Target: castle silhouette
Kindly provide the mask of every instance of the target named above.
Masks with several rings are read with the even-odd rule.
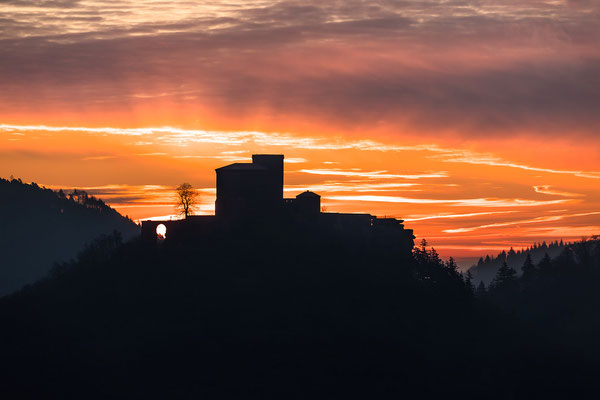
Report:
[[[395,251],[408,255],[413,248],[415,237],[411,229],[404,229],[403,220],[392,218],[382,218],[368,214],[321,212],[321,196],[311,191],[306,191],[293,198],[283,198],[284,178],[284,155],[259,154],[252,156],[252,163],[235,163],[216,169],[216,192],[215,215],[192,215],[182,220],[142,221],[142,240],[150,246],[158,242],[157,227],[162,224],[166,228],[165,243],[187,243],[212,237],[227,238],[254,237],[268,231],[295,236],[301,232],[325,240],[334,240],[348,244],[368,246],[378,250]]]

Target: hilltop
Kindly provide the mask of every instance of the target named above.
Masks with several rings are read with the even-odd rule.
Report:
[[[451,261],[441,261],[433,249],[417,248],[409,259],[393,252],[373,252],[368,248],[307,234],[263,231],[259,234],[217,237],[188,245],[172,242],[149,246],[138,240],[122,245],[119,235],[104,236],[81,252],[76,261],[58,264],[47,278],[0,300],[0,353],[4,354],[0,371],[0,388],[10,396],[16,393],[22,398],[308,398],[434,398],[447,397],[500,399],[566,396],[586,391],[595,380],[598,354],[580,351],[594,341],[599,328],[595,322],[587,329],[585,313],[578,319],[567,341],[546,327],[564,323],[565,315],[551,312],[535,327],[527,309],[522,318],[502,302],[520,296],[520,281],[500,280],[492,291],[476,295]],[[549,274],[561,274],[561,263],[550,267],[540,267],[537,282],[562,284],[562,279],[553,280]],[[554,289],[530,294],[533,313],[558,291]],[[584,295],[599,298],[583,266],[576,271],[588,283]],[[600,261],[598,248],[589,248],[589,263]],[[584,343],[571,341],[580,331],[586,332]],[[563,303],[575,307],[583,302],[578,298]]]
[[[440,385],[427,389],[436,394],[470,367],[468,362],[455,362],[463,350],[452,343],[469,342],[474,346],[482,346],[480,338],[489,338],[489,327],[473,324],[478,313],[454,265],[445,263],[426,250],[413,259],[397,258],[397,254],[374,254],[367,249],[337,241],[324,241],[309,234],[264,232],[260,235],[240,235],[203,240],[190,246],[172,242],[150,247],[137,240],[121,246],[119,238],[111,235],[95,242],[73,262],[59,264],[46,279],[0,301],[0,319],[6,323],[0,334],[0,349],[4,361],[0,373],[6,380],[3,393],[22,392],[28,397],[85,398],[169,397],[174,398],[301,398],[345,397],[356,391],[363,396],[387,397],[391,393],[411,392],[431,381]],[[440,334],[448,325],[457,327]]]
[[[115,230],[119,232],[126,241],[139,233],[139,227],[129,219],[124,217],[101,200],[89,195],[85,192],[76,190],[66,194],[62,190],[56,191],[39,186],[35,183],[27,184],[18,179],[0,179],[0,296],[10,293],[43,277],[50,269],[55,262],[62,262],[74,257],[87,244],[100,235],[109,233]]]

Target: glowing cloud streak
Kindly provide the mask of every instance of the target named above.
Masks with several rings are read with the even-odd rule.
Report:
[[[560,204],[569,202],[571,200],[561,200],[541,201],[521,199],[499,199],[487,198],[465,199],[423,199],[394,196],[364,195],[349,195],[347,196],[330,196],[326,198],[329,200],[354,201],[377,202],[402,203],[421,204],[448,204],[460,206],[487,207],[523,207],[542,206]]]
[[[316,184],[308,186],[306,185],[286,185],[283,191],[290,192],[306,191],[307,190],[321,192],[333,192],[356,191],[356,192],[390,190],[414,187],[422,184],[416,183],[370,183],[362,181],[360,182],[329,182],[321,184]]]
[[[365,172],[350,170],[326,169],[303,169],[298,171],[298,172],[310,174],[321,175],[341,176],[356,177],[394,179],[392,178],[403,179],[411,179],[434,178],[444,178],[448,176],[445,172],[440,172],[424,174],[391,174],[386,172],[389,172],[385,170],[377,171]]]
[[[592,171],[561,170],[546,168],[534,167],[506,161],[496,157],[485,155],[480,155],[475,153],[458,150],[455,150],[435,157],[442,159],[443,162],[462,163],[468,164],[515,168],[524,170],[556,174],[567,174],[583,178],[600,179],[600,172]]]
[[[515,168],[524,170],[556,174],[567,174],[582,178],[600,179],[600,172],[595,171],[562,170],[537,167],[506,161],[496,157],[460,149],[445,148],[431,144],[427,144],[408,146],[400,146],[369,140],[361,140],[355,141],[338,138],[324,138],[300,137],[296,135],[281,133],[270,133],[250,131],[213,131],[167,127],[127,128],[101,127],[73,127],[37,125],[22,125],[0,124],[0,132],[17,133],[30,132],[72,132],[103,135],[144,136],[145,140],[139,144],[149,145],[157,142],[178,146],[186,146],[191,143],[198,143],[232,145],[247,145],[291,147],[310,150],[353,150],[390,152],[413,151],[423,151],[435,153],[432,157],[444,162]],[[328,169],[307,169],[300,172],[325,175],[349,175],[346,172]],[[414,175],[405,175],[404,179],[436,178],[448,176],[443,171],[432,174]],[[352,176],[365,176],[370,173],[362,173],[351,171]],[[381,178],[383,171],[375,171]],[[301,161],[298,157],[295,161]],[[399,175],[394,177],[403,178]]]
[[[466,218],[479,216],[503,214],[513,213],[517,211],[496,211],[494,212],[480,212],[474,213],[454,214],[450,214],[432,215],[420,217],[406,218],[404,222],[410,222],[427,220],[444,219]]]
[[[562,220],[566,218],[578,217],[595,215],[599,215],[600,212],[591,212],[587,213],[582,213],[566,215],[551,216],[547,216],[539,217],[531,219],[489,224],[473,227],[450,229],[444,230],[445,233],[464,233],[487,228],[504,227],[525,224],[532,224],[555,221]]]
[[[543,186],[534,186],[534,188],[535,192],[543,194],[559,196],[566,197],[580,197],[584,195],[580,194],[568,192],[557,190],[551,189],[550,185],[545,185]]]

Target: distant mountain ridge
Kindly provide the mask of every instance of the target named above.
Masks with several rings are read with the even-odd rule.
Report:
[[[125,241],[139,234],[139,227],[131,220],[121,215],[102,201],[82,191],[75,190],[66,194],[62,190],[56,191],[39,186],[35,183],[27,184],[18,179],[9,180],[0,178],[0,296],[8,294],[43,277],[51,268],[53,263],[67,260],[76,256],[83,247],[100,235],[118,231]]]
[[[548,245],[545,241],[541,243],[536,243],[525,249],[516,251],[511,247],[508,252],[503,250],[496,257],[488,255],[479,259],[478,263],[470,267],[469,270],[473,277],[473,281],[477,284],[482,281],[487,285],[494,279],[498,270],[505,260],[508,266],[516,271],[519,276],[522,272],[522,267],[528,254],[530,254],[533,263],[538,264],[546,254],[552,259],[560,255],[566,247],[570,246],[574,243],[565,243],[561,240],[552,242]]]

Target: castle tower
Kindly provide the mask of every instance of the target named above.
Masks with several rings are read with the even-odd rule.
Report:
[[[279,213],[283,204],[283,155],[252,155],[253,163],[236,163],[216,169],[217,189],[217,197],[215,206],[216,216],[220,218],[231,219],[242,217],[268,217]]]

